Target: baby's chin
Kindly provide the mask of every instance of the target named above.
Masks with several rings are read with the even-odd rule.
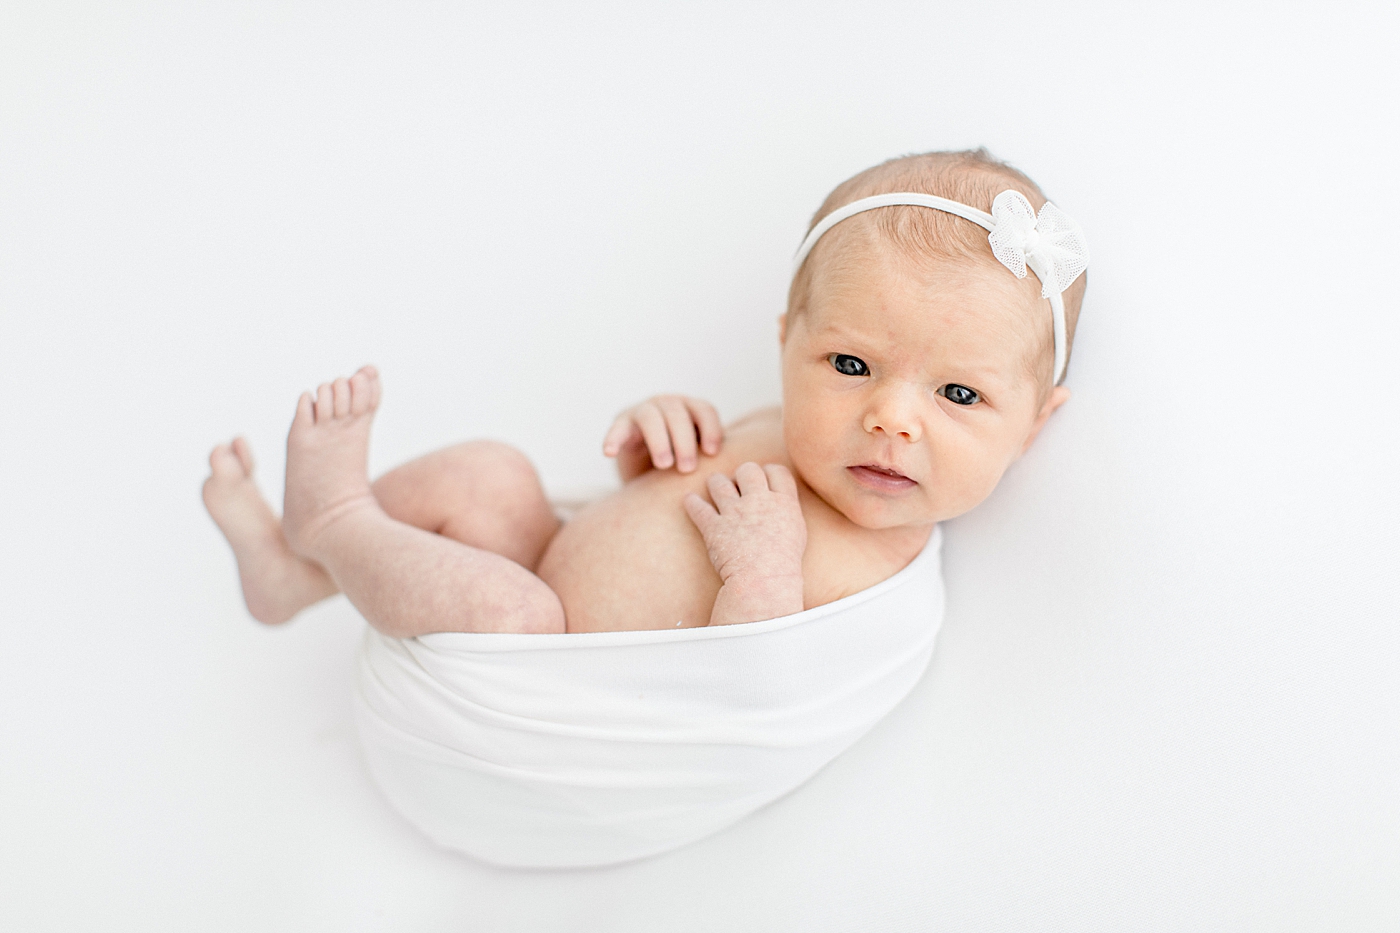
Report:
[[[903,502],[867,494],[843,495],[839,494],[823,495],[821,491],[814,490],[827,504],[853,524],[864,529],[875,531],[903,528],[926,527],[944,519],[925,504],[911,501]]]
[[[864,514],[858,510],[849,510],[837,508],[837,511],[858,527],[873,531],[880,531],[904,528],[921,528],[935,524],[942,519],[926,514],[896,515],[885,514],[875,515]]]

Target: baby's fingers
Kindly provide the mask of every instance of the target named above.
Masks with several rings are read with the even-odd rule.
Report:
[[[641,432],[629,412],[618,416],[606,434],[603,443],[604,454],[609,457],[616,457],[624,447],[635,441],[641,440]]]
[[[795,497],[798,493],[794,477],[789,469],[781,464],[767,464],[763,466],[769,486],[774,492]]]
[[[706,483],[707,489],[716,507],[721,508],[727,503],[736,500],[740,497],[740,493],[733,482],[725,475],[721,473],[714,473],[708,478]]]
[[[719,516],[714,506],[695,493],[688,493],[683,500],[683,506],[687,514],[703,536],[708,536],[710,527]]]
[[[697,399],[686,399],[685,404],[698,429],[701,449],[706,455],[713,456],[719,453],[723,439],[723,428],[717,411],[710,403]]]
[[[650,402],[632,410],[631,414],[644,440],[654,466],[659,469],[667,469],[673,465],[674,459],[669,433],[665,419],[658,407]]]
[[[657,400],[658,406],[661,410],[669,431],[671,447],[675,456],[678,472],[687,473],[695,469],[698,457],[697,450],[696,429],[690,412],[683,399],[676,397],[664,397]]]
[[[753,462],[745,462],[738,467],[735,472],[735,479],[740,495],[746,496],[769,490],[768,477],[763,468]]]

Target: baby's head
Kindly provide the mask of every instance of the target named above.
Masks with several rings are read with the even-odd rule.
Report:
[[[921,525],[958,516],[983,501],[1070,393],[1056,382],[1052,301],[1042,296],[1042,283],[1035,271],[1020,279],[993,254],[986,229],[971,220],[925,205],[880,206],[845,217],[821,234],[796,271],[781,326],[785,441],[794,467],[808,486],[854,523],[869,528]],[[1009,189],[1022,195],[1037,212],[1047,199],[1027,176],[979,151],[913,155],[876,166],[839,185],[818,211],[812,227],[843,206],[877,195],[899,193],[934,195],[989,214],[998,195]],[[1063,292],[1063,357],[1067,362],[1086,279],[1080,273]]]

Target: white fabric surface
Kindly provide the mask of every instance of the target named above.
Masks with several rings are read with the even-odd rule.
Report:
[[[873,727],[911,690],[927,666],[944,610],[939,560],[940,529],[936,528],[922,552],[899,573],[873,587],[827,605],[769,621],[711,628],[551,635],[445,633],[399,641],[367,630],[360,659],[358,721],[368,766],[394,806],[436,842],[490,862],[509,866],[562,868],[613,864],[659,853],[712,834],[799,786]]]

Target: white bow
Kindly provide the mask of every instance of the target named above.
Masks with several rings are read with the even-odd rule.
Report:
[[[1089,257],[1084,237],[1078,225],[1064,213],[1047,200],[1037,216],[1025,196],[1015,190],[1004,190],[994,200],[991,213],[994,223],[988,238],[995,257],[1019,278],[1025,278],[1028,265],[1042,281],[1042,297],[1062,293],[1087,267]]]

